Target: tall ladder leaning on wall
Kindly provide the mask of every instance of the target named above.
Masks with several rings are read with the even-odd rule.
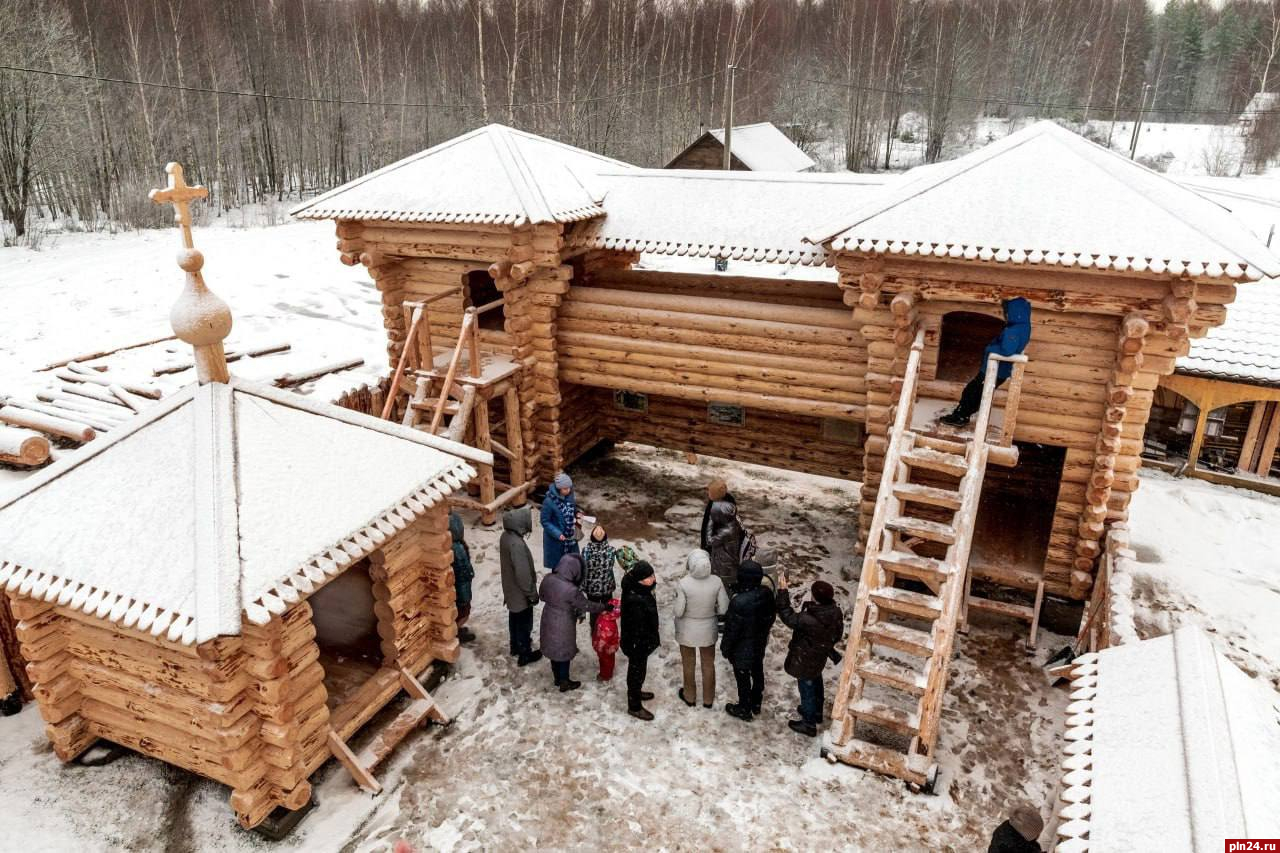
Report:
[[[880,487],[868,536],[852,624],[832,713],[832,726],[824,737],[823,754],[849,764],[896,777],[930,792],[938,776],[934,752],[955,634],[964,628],[970,590],[969,555],[987,463],[1016,466],[1019,453],[1012,440],[1026,356],[989,356],[980,405],[971,435],[945,437],[911,429],[924,336],[921,330],[912,345],[888,443]],[[1002,425],[993,443],[989,436],[998,362],[1012,362]],[[950,524],[911,515],[907,507],[922,505],[952,513]],[[920,556],[914,550],[924,541],[945,547],[944,558]],[[877,732],[880,743],[854,737],[859,723]],[[952,489],[918,482],[922,477],[956,483]],[[918,591],[898,587],[899,578],[914,581]],[[1043,594],[1043,583],[1036,596],[1036,617]],[[868,694],[867,686],[874,685],[875,698]]]

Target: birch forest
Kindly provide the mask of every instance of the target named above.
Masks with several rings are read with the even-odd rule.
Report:
[[[1038,116],[1072,121],[1132,119],[1144,108],[1147,120],[1232,123],[1254,93],[1273,91],[1280,76],[1280,1],[1213,3],[1176,0],[1157,10],[1142,0],[335,0],[0,0],[0,214],[19,235],[34,214],[147,226],[165,219],[144,197],[169,159],[213,189],[213,210],[316,193],[487,122],[505,123],[642,165],[661,165],[706,127],[720,127],[729,65],[735,64],[735,123],[772,120],[805,146],[830,145],[838,166],[861,171],[885,168],[907,115],[925,129],[927,160],[937,159],[972,130],[978,116]]]

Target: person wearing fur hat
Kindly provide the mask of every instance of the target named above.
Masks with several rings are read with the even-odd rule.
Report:
[[[817,580],[811,586],[811,600],[805,603],[798,613],[793,609],[785,573],[778,576],[776,599],[779,620],[793,632],[784,664],[784,671],[796,679],[800,700],[800,719],[788,721],[790,730],[814,738],[823,719],[824,701],[823,668],[843,635],[843,614],[834,599],[834,589],[827,581]]]
[[[707,499],[704,509],[700,531],[700,550],[709,551],[708,545],[712,533],[711,512],[713,504],[719,501],[725,501],[731,504],[736,508],[736,498],[728,491],[726,481],[717,477],[708,483],[707,490]]]
[[[578,554],[578,509],[572,481],[567,473],[561,471],[553,479],[552,488],[548,489],[542,504],[540,520],[543,531],[543,568],[554,569],[565,554]]]
[[[732,665],[738,692],[738,703],[725,705],[726,713],[744,721],[749,721],[761,711],[764,681],[763,665],[768,637],[776,616],[776,608],[773,595],[761,586],[764,571],[753,560],[745,560],[739,568],[737,576],[738,588],[729,603],[721,645],[721,653]]]
[[[1043,820],[1038,810],[1028,804],[1023,803],[1014,808],[1006,821],[999,825],[993,834],[988,849],[988,853],[1042,853],[1038,839],[1044,827]]]
[[[656,578],[654,570],[648,562],[638,561],[623,578],[620,608],[620,648],[628,658],[627,685],[628,714],[643,721],[654,720],[653,714],[643,707],[642,702],[653,699],[653,694],[643,689],[646,676],[648,657],[660,646],[658,610],[654,593]]]
[[[702,670],[702,701],[705,708],[712,708],[715,692],[715,647],[717,636],[717,618],[727,613],[729,598],[722,581],[712,574],[710,557],[705,551],[695,550],[688,555],[686,562],[687,574],[677,582],[673,609],[675,637],[681,653],[683,683],[678,692],[679,697],[688,707],[696,705],[695,670],[699,660]]]

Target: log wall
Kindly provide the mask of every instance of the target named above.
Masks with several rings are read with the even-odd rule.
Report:
[[[311,798],[309,776],[329,757],[327,696],[310,604],[302,600],[262,627],[243,620],[241,636],[223,637],[195,646],[185,646],[73,610],[9,592],[17,633],[49,739],[60,759],[70,761],[100,737],[231,786],[231,805],[245,828],[257,825],[277,806],[298,809]],[[458,653],[451,544],[447,528],[447,507],[442,501],[369,557],[384,663],[419,672],[435,659],[454,661]]]
[[[840,302],[839,291],[832,283],[751,279],[733,277],[584,267],[561,308],[557,338],[560,375],[564,381],[594,387],[672,396],[699,403],[720,402],[807,417],[830,417],[861,421],[866,385],[857,368],[865,359],[865,348],[852,318]]]

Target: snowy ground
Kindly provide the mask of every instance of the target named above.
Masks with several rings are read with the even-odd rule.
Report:
[[[0,831],[88,850],[384,850],[395,837],[440,850],[619,847],[731,849],[972,850],[983,846],[1000,813],[1015,798],[1046,805],[1055,795],[1065,693],[1048,687],[1036,661],[1019,648],[1025,626],[997,622],[976,625],[953,666],[939,749],[943,780],[939,797],[910,794],[901,783],[823,761],[814,742],[785,729],[797,699],[793,681],[780,671],[788,632],[778,625],[770,647],[764,717],[747,725],[723,713],[733,676],[723,660],[718,661],[718,699],[714,710],[688,709],[676,698],[680,667],[669,615],[674,588],[701,517],[704,482],[719,472],[726,476],[760,542],[777,548],[792,577],[802,585],[823,576],[848,597],[854,588],[840,576],[852,553],[856,488],[844,483],[714,461],[694,467],[676,455],[627,445],[574,471],[584,507],[599,515],[616,540],[632,543],[658,570],[664,646],[651,661],[648,685],[658,696],[650,705],[658,719],[646,725],[625,715],[624,657],[614,683],[596,683],[584,624],[574,672],[586,685],[568,696],[555,691],[545,663],[519,670],[507,656],[506,620],[497,576],[496,531],[468,523],[478,572],[472,626],[479,636],[437,694],[457,719],[452,728],[415,735],[380,773],[389,790],[376,799],[363,794],[330,762],[317,789],[323,807],[285,844],[271,845],[236,828],[222,787],[133,755],[106,768],[62,767],[46,746],[35,709],[0,724]],[[1065,638],[1044,634],[1038,659],[1064,644]]]
[[[1280,561],[1276,554],[1274,532],[1280,529],[1280,498],[1192,479],[1178,479],[1159,471],[1143,471],[1143,482],[1131,506],[1131,540],[1140,567],[1134,574],[1135,613],[1139,635],[1145,638],[1168,633],[1185,624],[1196,624],[1212,636],[1219,648],[1247,673],[1269,681],[1273,688],[1280,691]]]

